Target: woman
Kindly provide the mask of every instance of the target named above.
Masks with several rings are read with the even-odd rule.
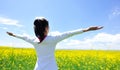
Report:
[[[62,34],[54,36],[50,36],[50,35],[48,36],[49,29],[49,25],[47,20],[45,18],[41,17],[42,18],[36,18],[34,22],[34,30],[36,37],[37,38],[32,39],[28,37],[16,35],[10,32],[7,32],[8,35],[18,38],[22,39],[32,44],[34,47],[36,51],[37,56],[37,60],[36,65],[34,69],[35,70],[58,70],[57,64],[56,63],[54,54],[55,50],[56,44],[61,41],[72,36],[86,32],[96,30],[98,30],[104,27],[98,27],[94,26],[96,27],[90,27],[82,30],[78,29],[80,30],[77,30],[66,32]]]

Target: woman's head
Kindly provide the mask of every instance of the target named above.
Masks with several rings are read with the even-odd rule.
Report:
[[[38,37],[40,41],[41,43],[47,35],[49,31],[49,24],[47,20],[43,17],[37,17],[34,21],[34,30],[36,37]]]

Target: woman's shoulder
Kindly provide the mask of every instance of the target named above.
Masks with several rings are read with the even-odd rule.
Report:
[[[56,32],[51,32],[47,35],[50,37],[54,37],[62,35],[64,33]]]

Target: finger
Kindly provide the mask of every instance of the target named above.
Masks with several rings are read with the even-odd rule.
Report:
[[[102,29],[104,27],[102,26],[100,27],[98,27],[98,29]]]
[[[11,32],[6,32],[8,34]]]
[[[6,33],[10,34],[12,32],[6,32]]]

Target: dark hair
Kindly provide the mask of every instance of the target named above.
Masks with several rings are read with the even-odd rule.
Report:
[[[46,30],[46,29],[44,28],[49,27],[48,21],[44,18],[38,18],[34,20],[34,31],[36,36],[40,41],[41,43],[43,41],[46,36],[45,34]]]

